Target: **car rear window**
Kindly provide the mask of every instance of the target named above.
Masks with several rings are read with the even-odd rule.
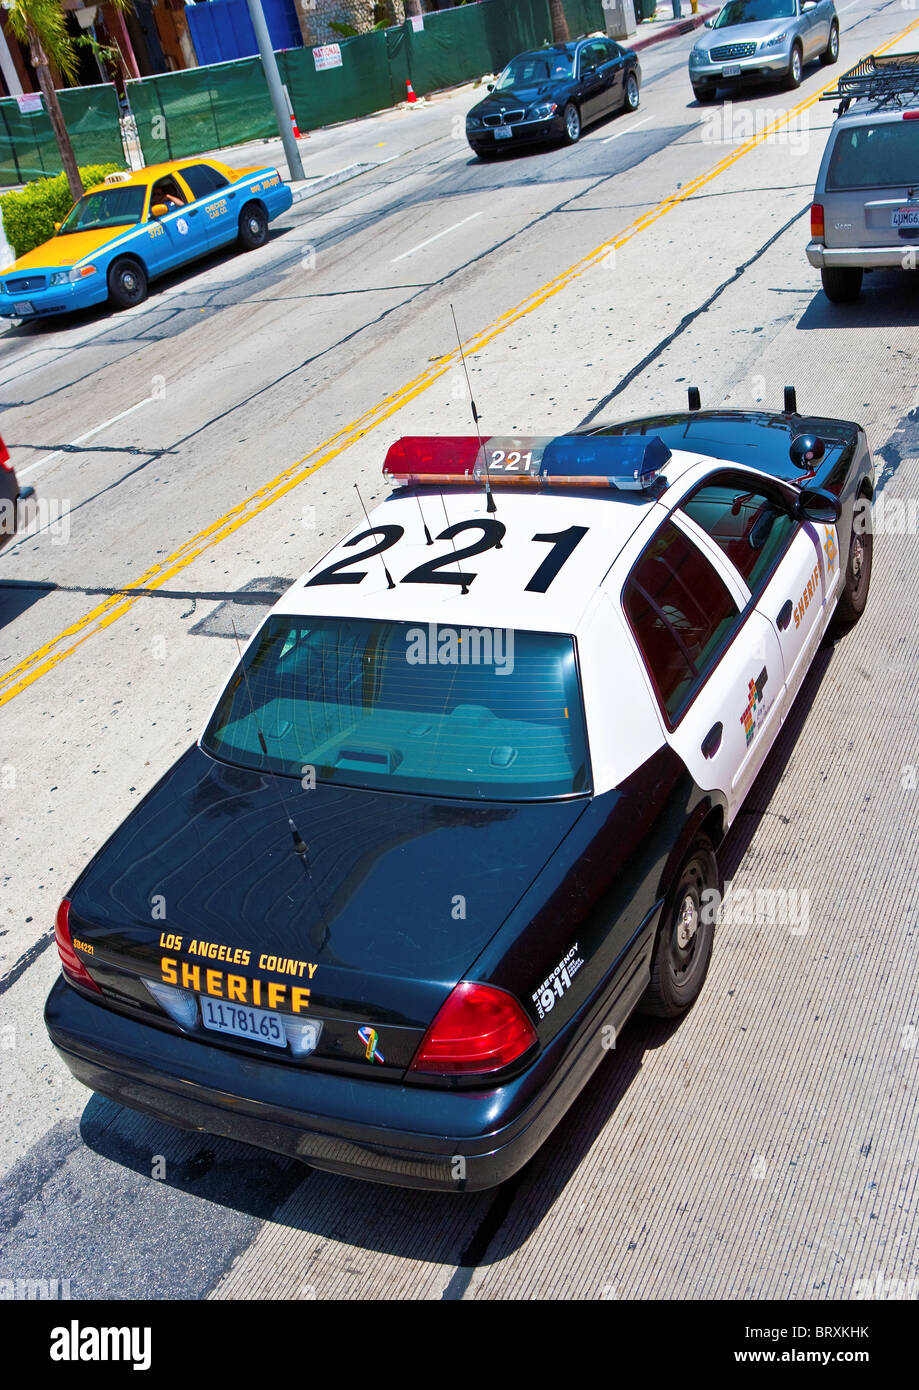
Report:
[[[589,792],[589,765],[574,640],[567,635],[343,618],[312,618],[275,615],[269,619],[225,689],[200,744],[207,752],[228,762],[296,777],[369,788],[496,800],[537,800]]]
[[[909,185],[919,182],[919,130],[913,122],[893,121],[849,127],[838,131],[827,172],[826,188],[832,190]]]

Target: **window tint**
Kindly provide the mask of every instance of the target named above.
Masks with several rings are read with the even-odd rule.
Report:
[[[201,744],[205,750],[232,763],[301,778],[305,767],[313,767],[317,780],[387,790],[494,800],[534,800],[590,791],[587,745],[574,644],[571,636],[344,618],[312,618],[272,616],[223,694]]]
[[[605,47],[600,41],[585,45],[581,55],[581,74],[585,72],[592,66],[597,67],[608,61],[610,56]]]
[[[919,181],[919,132],[915,131],[912,122],[896,121],[848,128],[838,132],[827,172],[826,185],[828,190],[876,187],[894,185],[911,185]]]
[[[701,486],[680,507],[716,542],[743,577],[754,593],[767,578],[794,535],[796,524],[781,501],[763,491],[752,491],[742,477],[728,475]]]
[[[624,608],[661,701],[672,723],[676,722],[709,672],[714,668],[741,616],[727,588],[700,549],[670,520],[659,531],[633,569],[624,591]]]
[[[200,164],[191,166],[180,170],[181,176],[191,189],[195,199],[202,198],[213,192],[228,186],[229,182],[222,174],[206,165]]]

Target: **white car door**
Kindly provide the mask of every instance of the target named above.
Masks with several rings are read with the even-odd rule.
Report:
[[[783,704],[784,678],[777,634],[771,622],[750,603],[745,610],[737,595],[743,586],[729,584],[724,561],[697,533],[697,529],[675,513],[657,531],[633,567],[622,592],[623,609],[658,705],[666,737],[702,790],[720,792],[726,802],[728,824],[733,820],[779,729]]]

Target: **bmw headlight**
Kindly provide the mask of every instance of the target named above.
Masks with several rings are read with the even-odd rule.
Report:
[[[482,120],[478,117],[469,114],[466,118],[466,128],[478,128],[482,127]]]
[[[79,267],[75,267],[67,271],[52,272],[49,283],[52,287],[76,282],[91,275],[96,273],[96,267],[92,264]]]
[[[557,104],[550,101],[546,101],[538,104],[531,108],[530,113],[531,117],[535,119],[547,119],[554,115],[557,109]]]
[[[777,47],[784,43],[788,36],[788,31],[783,31],[772,38],[760,41],[760,49],[767,49]]]

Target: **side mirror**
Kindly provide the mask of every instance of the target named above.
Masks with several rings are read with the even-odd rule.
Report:
[[[703,27],[710,29],[714,27],[714,19],[711,17],[704,20],[704,24]]]
[[[53,225],[55,233],[59,232],[62,225],[61,221],[54,221]]]
[[[492,92],[495,88],[495,83],[488,83],[486,89],[488,92]]]
[[[797,519],[830,525],[835,524],[841,517],[841,504],[839,498],[828,490],[805,488],[800,491],[795,510]]]
[[[158,203],[151,206],[150,213],[153,218],[161,218],[167,215],[169,210],[167,205],[164,203]]]

